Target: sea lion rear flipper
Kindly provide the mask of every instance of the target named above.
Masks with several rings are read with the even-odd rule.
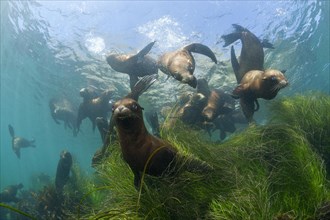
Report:
[[[140,62],[142,60],[142,56],[143,57],[149,53],[156,41],[154,41],[150,43],[146,46],[133,57],[137,57],[138,61],[136,62]]]
[[[144,92],[156,81],[158,76],[157,74],[152,74],[154,75],[149,75],[145,76],[142,78],[136,83],[132,89],[132,91],[125,97],[127,98],[131,98],[137,101],[138,101],[139,96]]]
[[[242,77],[239,74],[239,70],[240,66],[235,53],[234,47],[232,45],[231,50],[231,63],[236,77],[237,83],[240,83]]]
[[[11,137],[14,138],[15,136],[14,130],[12,126],[9,124],[8,126]]]
[[[20,149],[16,149],[15,152],[15,153],[19,160],[20,158]]]
[[[239,25],[235,24],[233,24],[233,26],[235,29],[236,30],[232,33],[226,35],[222,35],[221,38],[223,38],[225,42],[226,43],[222,46],[225,47],[240,39],[241,39],[242,33],[242,32],[246,30],[246,29]]]
[[[267,39],[263,39],[261,43],[261,44],[263,48],[267,48],[274,49],[273,43],[272,45]]]
[[[217,63],[217,59],[215,55],[211,49],[205,45],[198,43],[193,43],[191,44],[186,46],[182,49],[188,50],[186,51],[202,54],[208,57],[215,63]]]

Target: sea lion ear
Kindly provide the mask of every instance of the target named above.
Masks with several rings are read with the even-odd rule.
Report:
[[[281,70],[281,73],[284,73],[282,74],[286,73],[287,70]]]

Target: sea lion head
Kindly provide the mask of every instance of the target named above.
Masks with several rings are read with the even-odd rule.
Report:
[[[82,88],[79,92],[80,96],[86,100],[87,99],[92,99],[93,96],[92,95],[91,91],[86,88]]]
[[[286,78],[282,72],[278,70],[270,69],[266,70],[265,70],[263,75],[262,78],[262,82],[265,94],[266,94],[266,99],[271,99],[275,97],[279,90],[287,86],[288,84],[288,82]],[[267,90],[268,92],[265,91]]]
[[[125,98],[123,99],[118,101],[113,105],[112,110],[112,116],[115,121],[117,128],[125,130],[126,132],[139,130],[141,128],[138,126],[144,125],[143,120],[142,112],[143,108],[140,106],[138,102],[133,99],[129,98]]]

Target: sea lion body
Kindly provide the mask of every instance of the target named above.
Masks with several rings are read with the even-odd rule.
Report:
[[[151,57],[147,55],[151,49],[155,42],[151,42],[137,54],[112,54],[108,55],[106,59],[111,68],[118,72],[125,73],[129,75],[130,79],[130,86],[132,89],[138,80],[138,77],[144,77],[142,76],[157,74],[158,72],[157,62]]]
[[[12,148],[17,157],[20,158],[20,149],[23,148],[32,147],[36,147],[34,143],[35,143],[35,141],[34,139],[30,140],[28,140],[22,137],[15,136],[14,130],[12,126],[10,125],[8,125],[9,131],[12,138]]]
[[[134,184],[137,188],[140,184],[141,173],[142,173],[146,167],[146,174],[157,176],[160,176],[167,168],[172,161],[173,161],[176,154],[176,150],[171,145],[160,139],[148,133],[143,120],[142,107],[133,99],[129,98],[125,98],[116,102],[113,109],[113,115],[119,136],[119,140],[121,147],[124,160],[127,162],[134,174]],[[148,159],[149,163],[147,164]]]
[[[257,70],[253,70],[246,73],[242,79],[240,84],[237,86],[233,92],[233,95],[239,97],[241,106],[244,114],[250,123],[251,122],[255,109],[255,104],[258,98],[262,98],[268,100],[275,98],[279,90],[287,86],[288,82],[283,73],[277,70],[269,69],[264,71]]]
[[[192,52],[199,53],[207,56],[211,58],[213,62],[217,63],[217,59],[211,49],[202,44],[194,43],[175,51],[165,53],[159,58],[158,62],[158,66],[161,71],[168,75],[173,77],[178,80],[189,85],[195,89],[197,85],[197,81],[193,73],[195,69],[195,60],[193,56],[192,57]]]
[[[16,197],[17,191],[23,188],[23,184],[19,184],[17,185],[11,185],[5,188],[0,194],[0,201],[1,203],[4,202],[6,203],[15,202],[15,203],[20,201],[20,199]]]
[[[69,178],[70,171],[72,166],[72,158],[71,154],[67,151],[62,151],[60,155],[60,159],[58,163],[56,174],[55,182],[56,190],[61,192],[64,186],[67,182]]]
[[[81,95],[84,99],[82,103],[80,105],[78,110],[77,125],[78,130],[79,130],[82,120],[88,117],[92,123],[93,127],[93,131],[95,130],[96,126],[96,118],[99,117],[107,118],[108,113],[111,112],[111,107],[113,106],[109,103],[111,99],[113,94],[113,90],[107,90],[101,93],[101,95],[97,97],[93,98],[87,95],[89,94],[83,89],[82,89],[80,93]]]
[[[272,44],[265,40],[261,42],[254,34],[247,29],[237,24],[233,24],[234,28],[235,28],[235,32],[227,35],[223,35],[222,37],[225,41],[224,47],[240,39],[242,43],[242,47],[239,62],[237,60],[233,46],[231,48],[231,60],[232,66],[234,70],[236,78],[239,84],[242,78],[243,78],[244,74],[251,70],[264,70],[264,54],[263,47],[268,48],[273,48]]]
[[[51,113],[51,115],[54,121],[58,124],[60,124],[59,120],[64,122],[64,128],[68,127],[73,130],[73,135],[76,136],[77,134],[77,123],[76,125],[77,119],[77,114],[72,104],[66,99],[56,99],[54,98],[50,100],[49,105]]]

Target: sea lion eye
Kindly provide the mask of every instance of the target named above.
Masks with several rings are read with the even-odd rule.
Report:
[[[131,105],[131,110],[136,111],[138,110],[138,105],[134,103]]]
[[[272,76],[270,79],[273,81],[277,81],[277,80],[276,76]]]

